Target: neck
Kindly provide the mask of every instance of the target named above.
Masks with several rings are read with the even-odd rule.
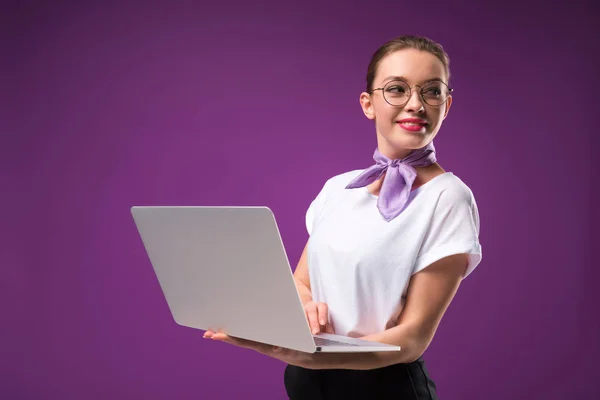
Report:
[[[377,147],[380,153],[390,159],[402,159],[407,157],[413,150],[421,148],[427,145],[426,144],[416,143],[416,147],[412,148],[400,148],[395,146],[391,146],[389,142],[378,133],[377,138],[378,145]]]
[[[417,176],[413,184],[412,188],[413,190],[427,182],[436,176],[446,172],[437,162],[426,167],[416,167]],[[386,174],[385,171],[381,178],[368,185],[367,187],[370,192],[375,195],[379,195],[379,192],[383,183]]]

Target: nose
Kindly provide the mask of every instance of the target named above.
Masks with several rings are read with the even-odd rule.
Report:
[[[422,99],[420,95],[420,91],[415,86],[411,91],[411,95],[407,102],[405,106],[406,111],[417,112],[423,112],[424,110],[424,105]]]

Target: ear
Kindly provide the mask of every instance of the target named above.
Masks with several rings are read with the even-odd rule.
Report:
[[[363,112],[368,119],[373,120],[375,119],[375,113],[374,111],[372,102],[371,97],[367,92],[362,92],[359,98],[360,104]]]
[[[445,109],[443,119],[445,119],[449,112],[452,102],[452,96],[450,95],[447,100],[445,104],[444,103]]]

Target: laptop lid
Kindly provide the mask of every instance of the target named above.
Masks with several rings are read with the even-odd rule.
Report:
[[[273,213],[268,207],[147,206],[134,206],[130,210],[174,320],[183,326],[205,330],[219,330],[233,336],[306,352],[315,352],[316,348],[293,278],[291,269]]]

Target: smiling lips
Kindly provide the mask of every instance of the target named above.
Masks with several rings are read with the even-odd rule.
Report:
[[[421,119],[415,118],[406,118],[408,119],[404,119],[397,121],[398,125],[404,129],[408,131],[410,131],[414,132],[423,130],[427,125],[427,121]]]

